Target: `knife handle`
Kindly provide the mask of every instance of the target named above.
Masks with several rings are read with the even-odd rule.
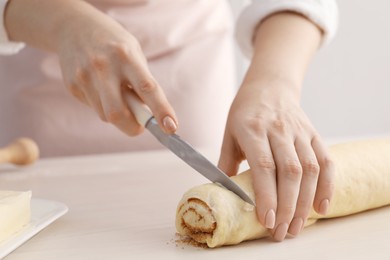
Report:
[[[138,123],[142,125],[143,126],[147,125],[146,124],[153,115],[151,111],[132,90],[128,91],[125,91],[124,98],[126,103],[135,117]]]

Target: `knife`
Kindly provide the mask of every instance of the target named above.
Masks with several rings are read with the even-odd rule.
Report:
[[[150,110],[139,98],[133,91],[126,91],[125,96],[125,100],[127,104],[131,109],[139,124],[145,126],[158,140],[161,143],[190,166],[212,182],[220,184],[237,195],[242,199],[248,203],[255,206],[254,201],[233,181],[223,172],[198,152],[188,143],[183,140],[176,134],[167,134],[162,131]]]

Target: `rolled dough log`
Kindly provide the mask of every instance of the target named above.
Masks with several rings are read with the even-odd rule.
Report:
[[[390,139],[386,140],[358,141],[335,145],[330,147],[330,152],[336,167],[336,180],[335,191],[326,216],[319,215],[313,209],[305,226],[311,225],[321,218],[330,218],[348,215],[383,206],[390,204]],[[190,237],[194,240],[211,248],[226,245],[238,244],[243,241],[261,238],[269,235],[269,231],[258,222],[254,207],[248,204],[227,189],[216,184],[208,183],[191,189],[185,193],[178,205],[176,215],[176,229],[180,235]],[[254,194],[250,170],[231,178],[237,183],[254,199]]]

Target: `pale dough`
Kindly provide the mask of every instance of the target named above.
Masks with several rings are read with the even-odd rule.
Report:
[[[336,168],[336,182],[334,195],[331,201],[327,216],[318,215],[313,209],[305,226],[311,225],[321,218],[329,218],[348,215],[390,204],[390,140],[358,141],[335,145],[330,147],[330,152]],[[237,244],[243,241],[269,236],[269,231],[258,222],[254,207],[246,203],[230,191],[216,184],[209,183],[192,188],[184,194],[177,208],[176,217],[176,227],[179,234],[190,237],[199,243],[203,243],[210,247]],[[250,171],[247,171],[232,178],[254,199],[254,194]]]

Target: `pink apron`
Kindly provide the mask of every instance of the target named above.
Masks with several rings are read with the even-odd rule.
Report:
[[[136,0],[98,0],[90,2],[123,25],[138,39],[149,62],[149,68],[164,90],[169,100],[175,109],[180,123],[178,134],[198,148],[208,148],[218,151],[221,144],[228,110],[233,97],[235,79],[234,74],[232,40],[232,19],[228,4],[223,0],[152,0],[148,1]],[[93,110],[79,102],[66,91],[61,78],[61,74],[56,56],[28,47],[16,55],[0,57],[0,120],[1,124],[0,135],[0,145],[4,145],[13,139],[22,136],[27,136],[35,139],[40,147],[42,156],[56,156],[119,152],[154,149],[163,147],[146,131],[138,137],[128,137],[111,125],[100,120]]]

